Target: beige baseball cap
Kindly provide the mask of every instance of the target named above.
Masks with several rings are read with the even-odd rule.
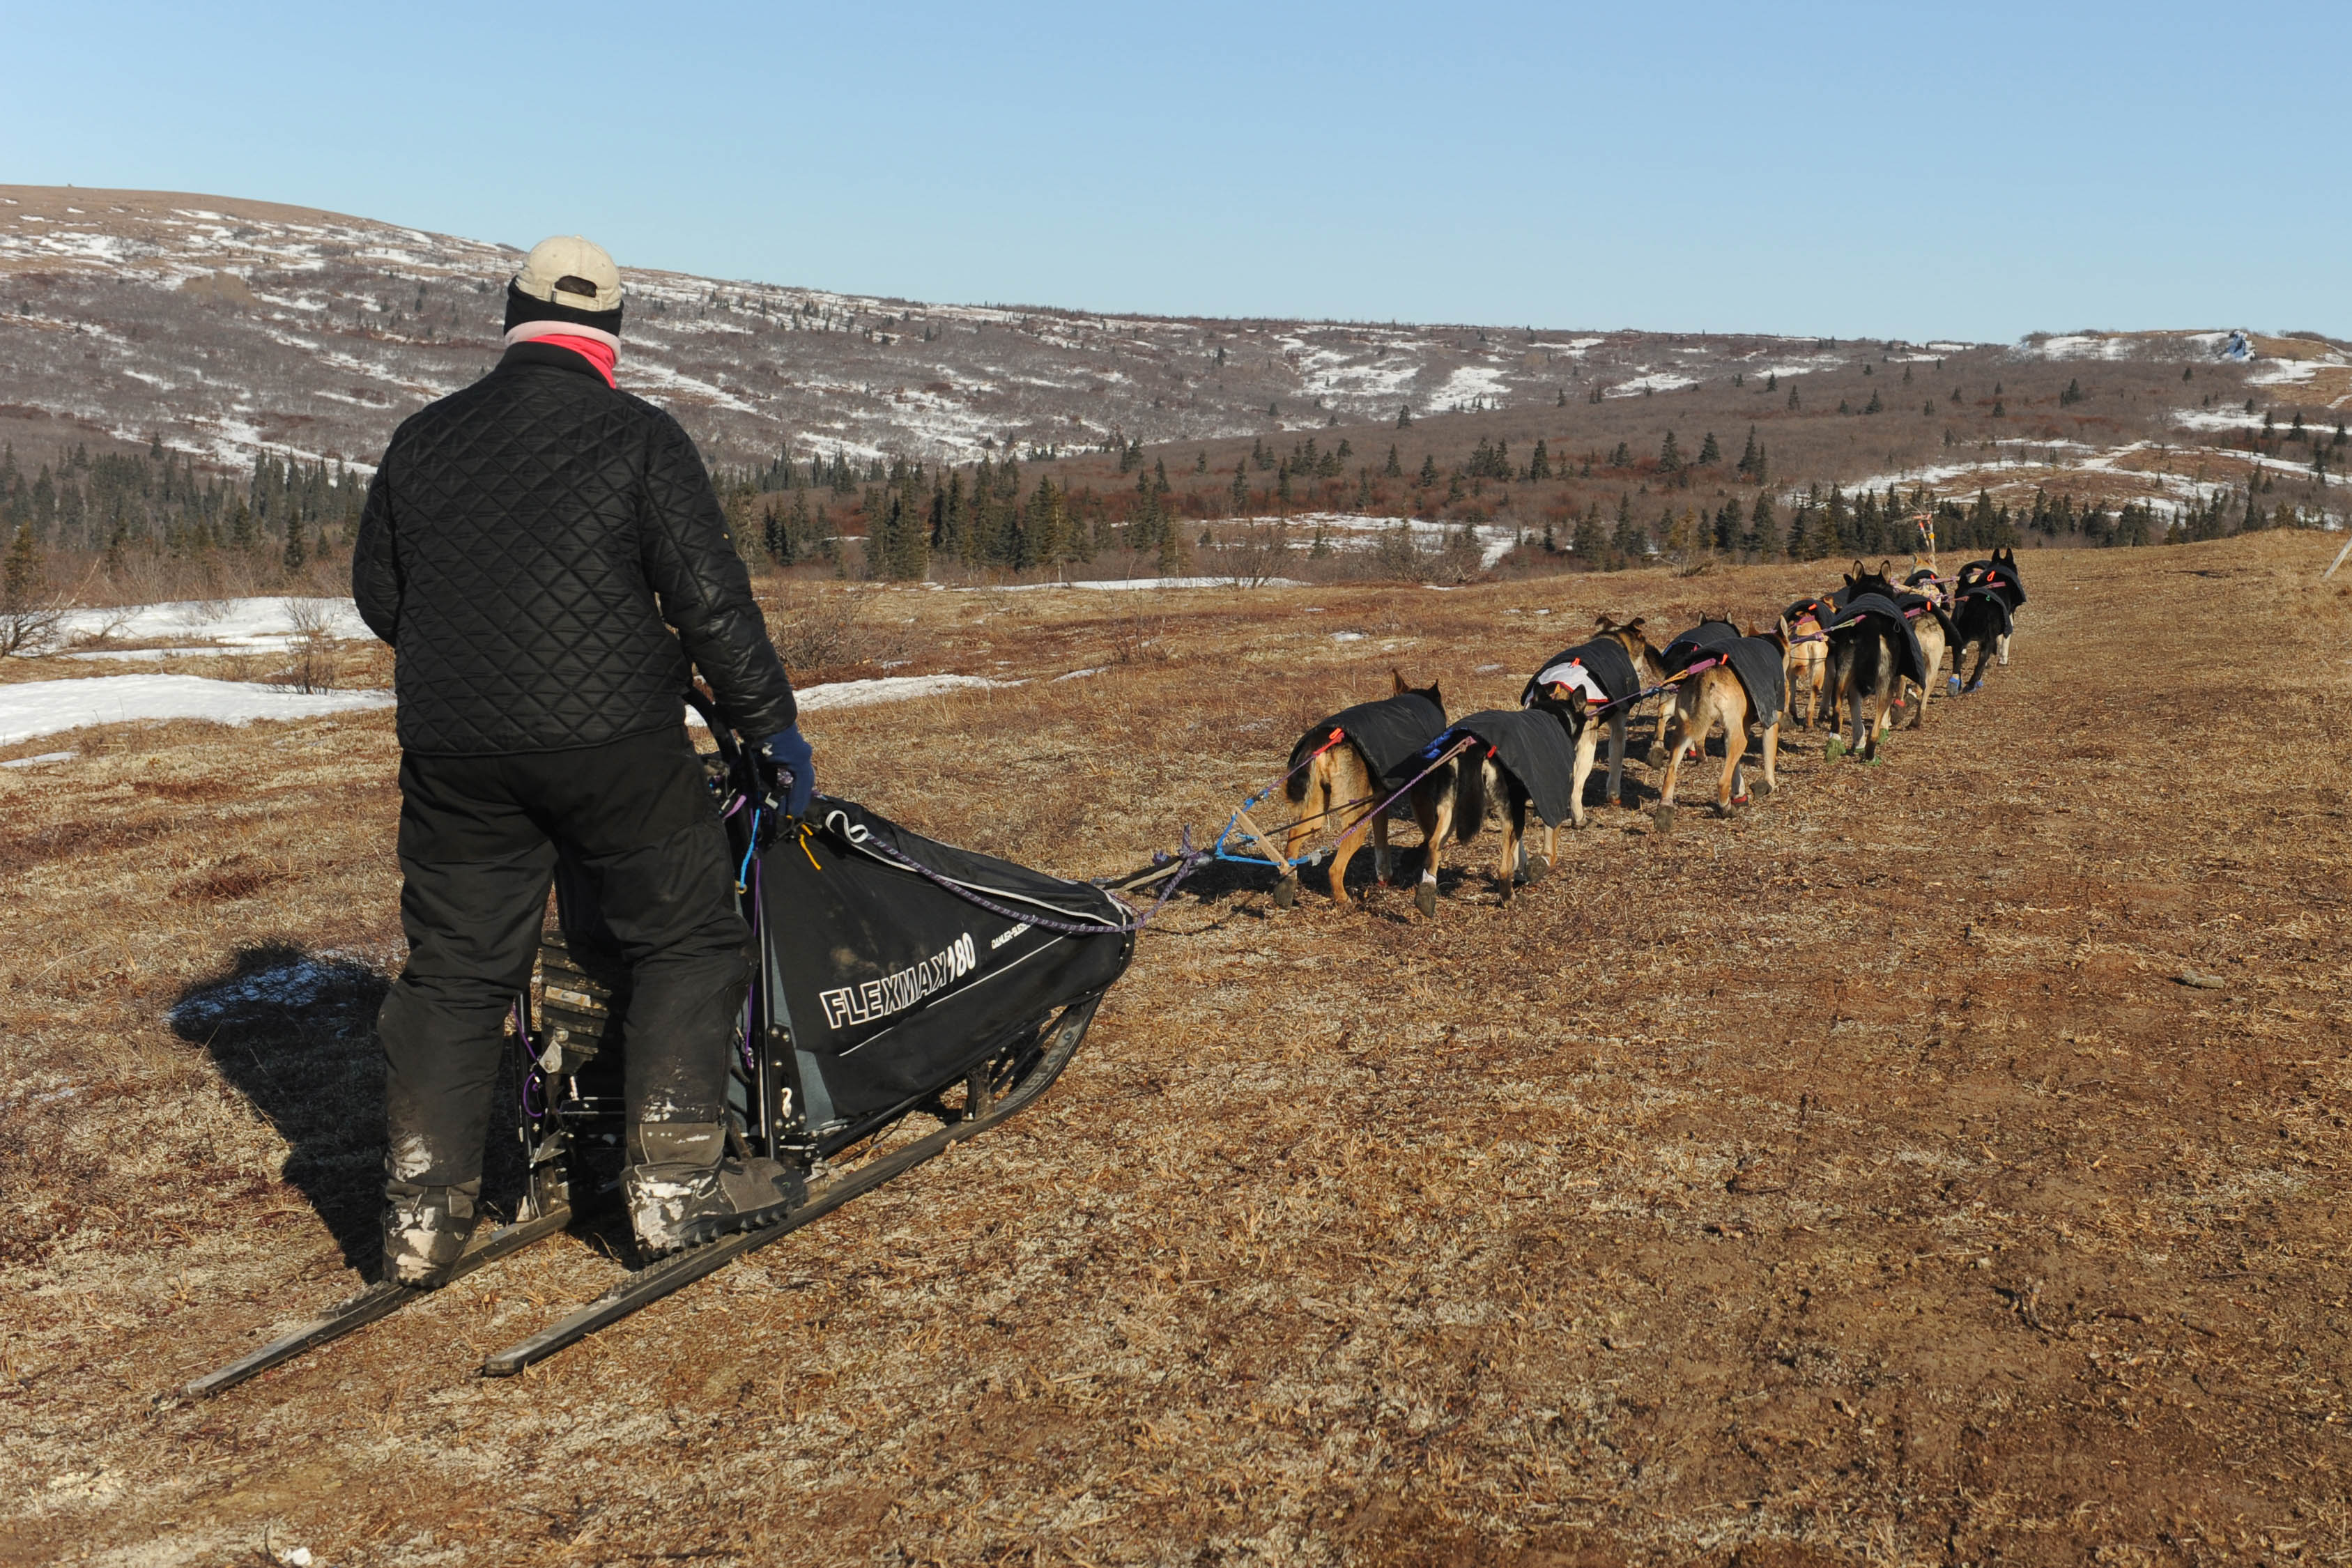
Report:
[[[621,308],[622,288],[618,268],[604,249],[579,236],[544,238],[530,251],[514,282],[520,291],[539,300],[584,311],[605,312]]]

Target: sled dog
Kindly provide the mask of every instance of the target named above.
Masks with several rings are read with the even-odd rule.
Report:
[[[1785,661],[1790,715],[1798,717],[1801,728],[1811,731],[1819,716],[1827,669],[1827,638],[1822,624],[1833,611],[1825,600],[1807,597],[1790,605],[1780,616],[1779,628],[1786,645]]]
[[[1284,795],[1300,814],[1285,835],[1284,858],[1295,860],[1302,844],[1326,826],[1338,837],[1328,878],[1333,903],[1343,910],[1350,904],[1344,883],[1349,863],[1370,836],[1379,882],[1388,884],[1392,870],[1388,815],[1372,809],[1396,785],[1383,782],[1398,764],[1444,729],[1444,703],[1438,683],[1415,689],[1392,669],[1392,695],[1387,700],[1349,709],[1313,726],[1292,751],[1293,770],[1284,784]],[[1295,901],[1298,878],[1286,869],[1274,895],[1278,907]]]
[[[1605,613],[1597,617],[1595,637],[1548,659],[1522,692],[1522,706],[1550,712],[1567,730],[1574,746],[1575,765],[1570,821],[1578,829],[1587,826],[1584,791],[1596,760],[1600,738],[1597,709],[1606,703],[1610,753],[1604,802],[1612,805],[1622,805],[1622,780],[1628,719],[1633,692],[1609,691],[1606,666],[1630,667],[1635,692],[1661,684],[1666,675],[1643,631],[1644,619],[1638,616],[1621,625]],[[1613,644],[1614,655],[1595,646]]]
[[[1751,721],[1760,730],[1762,775],[1759,792],[1769,795],[1777,784],[1776,772],[1781,693],[1769,689],[1752,696],[1728,647],[1720,660],[1684,680],[1677,690],[1666,747],[1667,761],[1662,786],[1660,811],[1670,811],[1675,803],[1678,775],[1685,748],[1703,757],[1706,742],[1718,725],[1725,735],[1725,758],[1715,800],[1718,815],[1728,816],[1735,805],[1746,799],[1744,766]],[[1750,629],[1745,641],[1761,646],[1743,657],[1758,668],[1758,680],[1773,671],[1785,672],[1788,648],[1785,634],[1777,627],[1769,634]]]

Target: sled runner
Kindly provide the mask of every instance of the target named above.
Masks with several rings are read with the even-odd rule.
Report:
[[[766,1227],[734,1233],[661,1259],[485,1363],[486,1374],[509,1374],[768,1244],[1022,1111],[1045,1090],[1076,1053],[1103,994],[1127,970],[1140,921],[1104,887],[1058,878],[921,837],[853,803],[819,796],[806,819],[780,820],[774,790],[700,697],[695,697],[719,748],[712,779],[738,867],[738,902],[752,931],[756,963],[734,1044],[728,1137],[739,1153],[771,1156],[804,1173],[808,1197]],[[517,1222],[477,1238],[452,1272],[461,1277],[556,1233],[616,1184],[625,1128],[616,1026],[626,1010],[625,973],[600,927],[593,886],[558,868],[559,931],[545,933],[532,995],[518,999],[512,1021],[522,1060],[522,1128],[530,1171]],[[379,1283],[318,1321],[184,1387],[186,1397],[206,1397],[425,1299],[431,1291]],[[1192,858],[1127,881],[1180,879]]]

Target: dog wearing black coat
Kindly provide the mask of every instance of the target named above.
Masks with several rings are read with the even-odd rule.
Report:
[[[1976,651],[1975,669],[1960,683],[1963,693],[1979,690],[1987,664],[1995,661],[2004,668],[2009,663],[2014,629],[2014,611],[2026,601],[2013,549],[1996,550],[1990,559],[1970,563],[1959,572],[1950,613],[1952,626],[1952,668],[1955,679],[1961,679],[1964,658],[1972,647]]]
[[[1284,784],[1285,797],[1303,813],[1286,832],[1283,854],[1286,860],[1297,858],[1300,846],[1324,826],[1339,837],[1327,879],[1334,904],[1344,910],[1350,901],[1344,887],[1348,868],[1368,835],[1374,848],[1375,878],[1385,886],[1392,873],[1388,814],[1370,808],[1391,788],[1357,742],[1347,738],[1323,746],[1300,766],[1299,758],[1316,733],[1312,729],[1294,751],[1294,766]],[[1433,722],[1423,734],[1432,737],[1444,726],[1444,700],[1437,682],[1421,689],[1410,687],[1401,673],[1392,669],[1392,699],[1418,696],[1434,707]],[[1275,890],[1275,904],[1286,908],[1295,901],[1298,884],[1296,875],[1286,869]],[[1424,858],[1432,853],[1424,843]]]
[[[1427,847],[1415,905],[1425,917],[1435,912],[1443,849],[1450,840],[1467,842],[1478,834],[1490,805],[1501,805],[1505,829],[1496,875],[1501,900],[1507,904],[1519,879],[1533,885],[1556,867],[1558,825],[1570,816],[1576,742],[1558,713],[1529,706],[1519,710],[1491,710],[1465,716],[1433,745],[1433,755],[1445,759],[1413,784],[1412,803]],[[1544,828],[1541,857],[1526,854],[1525,837],[1530,808]]]
[[[1576,749],[1571,823],[1581,830],[1589,820],[1584,805],[1584,790],[1597,759],[1600,737],[1599,716],[1604,699],[1600,684],[1588,676],[1577,677],[1577,684],[1544,681],[1545,672],[1576,674],[1574,670],[1560,671],[1555,661],[1576,658],[1590,644],[1558,654],[1531,679],[1522,695],[1522,706],[1549,712],[1565,727]],[[1594,642],[1613,642],[1630,665],[1638,688],[1659,686],[1666,678],[1657,652],[1646,639],[1643,616],[1621,624],[1604,613],[1597,617]],[[1628,700],[1606,706],[1610,752],[1605,802],[1612,805],[1621,805],[1629,714],[1633,704]]]
[[[1751,721],[1760,729],[1761,773],[1759,792],[1769,795],[1775,787],[1780,711],[1763,713],[1729,661],[1719,662],[1684,681],[1676,695],[1666,748],[1667,760],[1661,792],[1660,810],[1670,816],[1675,803],[1678,776],[1685,749],[1701,757],[1710,736],[1718,726],[1725,735],[1725,759],[1717,791],[1717,814],[1728,816],[1737,802],[1746,797],[1744,769]],[[1784,622],[1769,632],[1749,628],[1748,637],[1769,646],[1771,656],[1784,667],[1788,649]],[[1760,700],[1769,703],[1782,699],[1769,691]]]
[[[1857,752],[1864,763],[1875,763],[1879,740],[1888,724],[1892,703],[1899,691],[1904,656],[1896,641],[1905,635],[1899,626],[1889,625],[1883,616],[1870,616],[1829,629],[1827,684],[1831,701],[1829,718],[1834,729],[1844,709],[1843,746]],[[1895,591],[1887,575],[1891,562],[1872,572],[1858,558],[1843,576],[1844,587],[1838,600],[1842,605],[1874,593],[1892,600]]]
[[[1521,875],[1531,887],[1552,870],[1557,847],[1556,830],[1544,828],[1544,848],[1539,858],[1525,855],[1524,841],[1529,801],[1528,790],[1486,747],[1474,745],[1470,752],[1444,763],[1412,787],[1412,811],[1423,835],[1425,847],[1421,878],[1415,892],[1416,907],[1424,917],[1435,915],[1443,850],[1448,842],[1468,843],[1480,832],[1491,805],[1503,806],[1504,834],[1496,875],[1501,900],[1507,903]]]

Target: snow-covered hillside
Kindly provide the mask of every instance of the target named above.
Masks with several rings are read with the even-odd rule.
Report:
[[[1530,328],[1162,319],[1024,308],[935,305],[637,268],[622,256],[630,294],[624,383],[677,411],[719,461],[764,461],[777,453],[974,458],[985,450],[1088,447],[1114,434],[1148,442],[1244,436],[1472,407],[1517,407],[1670,390],[1733,373],[1830,369],[1860,353],[1808,339],[1562,331]],[[0,185],[0,428],[20,442],[101,435],[164,444],[241,466],[257,451],[367,461],[405,412],[476,377],[496,353],[503,286],[520,259],[514,249],[310,209],[177,194]]]

